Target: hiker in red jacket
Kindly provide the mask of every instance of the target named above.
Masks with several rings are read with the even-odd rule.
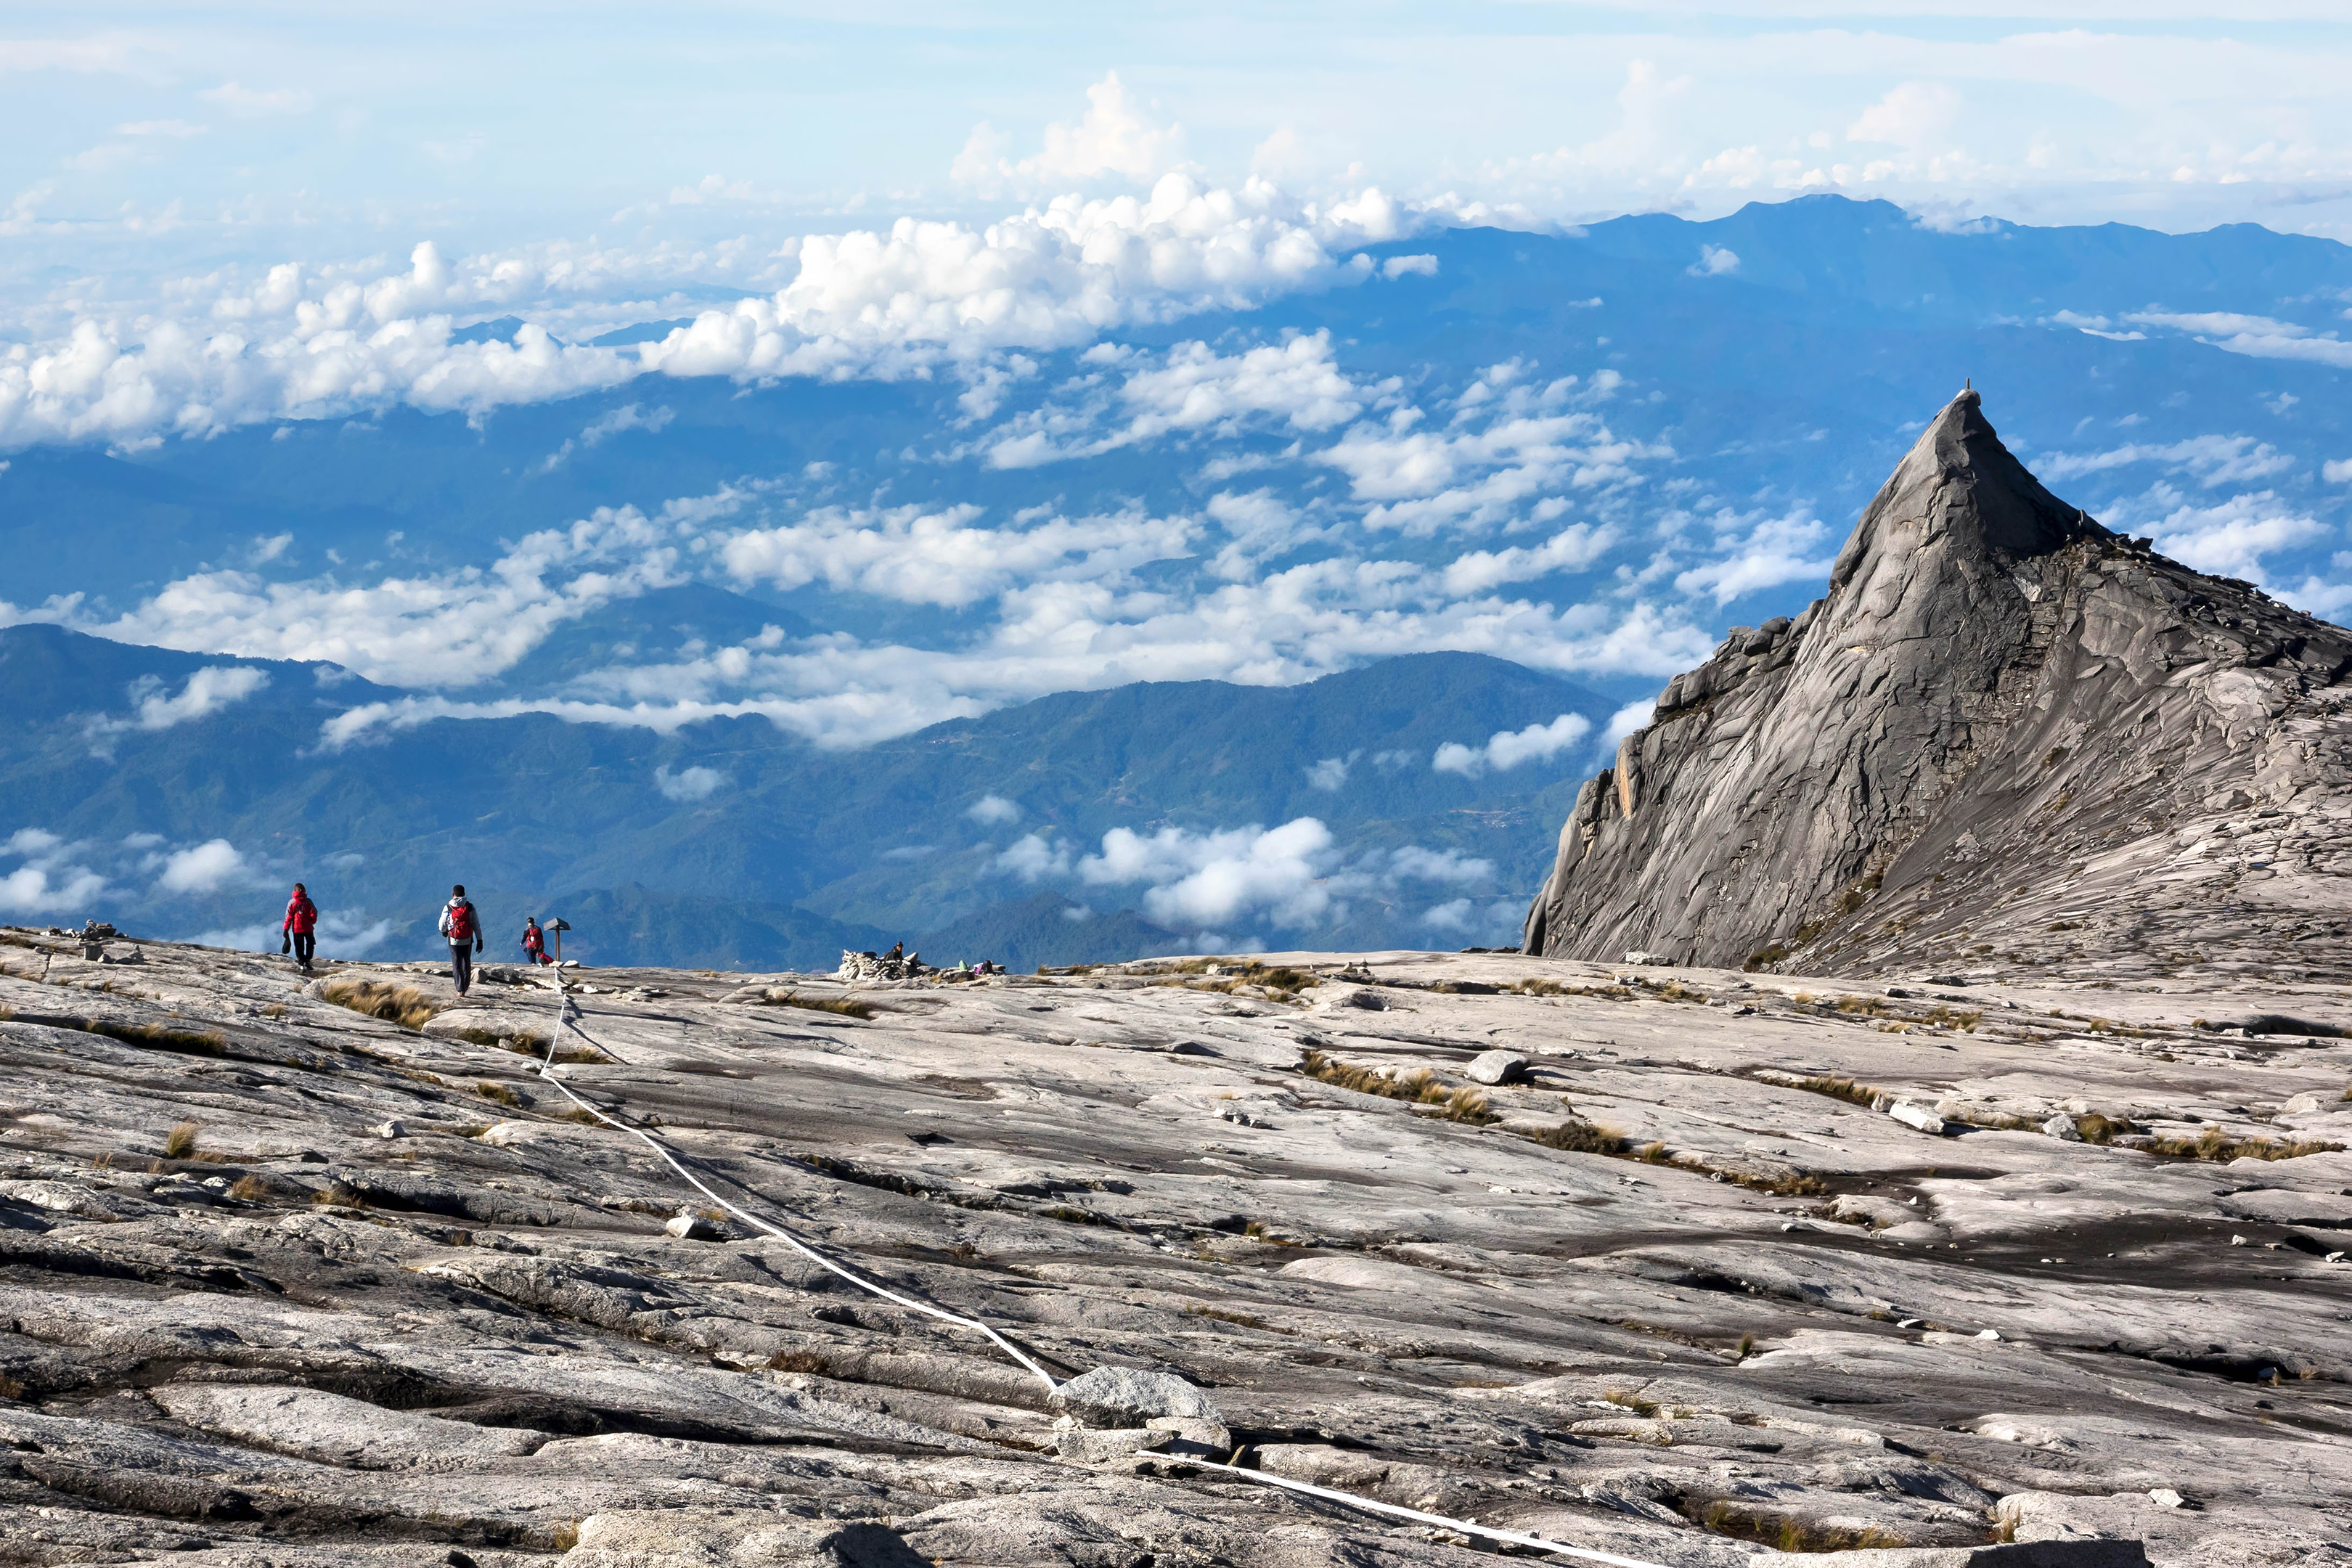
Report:
[[[466,897],[463,884],[453,886],[453,895],[440,915],[437,928],[449,943],[453,977],[458,995],[462,998],[468,992],[472,977],[472,956],[483,950],[480,916],[476,909]]]
[[[305,974],[314,973],[312,966],[318,910],[302,883],[297,882],[293,887],[283,921],[281,952],[292,952]]]
[[[526,953],[526,963],[534,965],[543,965],[554,962],[545,952],[543,931],[534,917],[527,917],[526,927],[520,942]]]

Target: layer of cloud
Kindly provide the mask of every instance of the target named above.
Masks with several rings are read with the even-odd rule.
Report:
[[[1449,742],[1438,747],[1431,759],[1433,771],[1475,777],[1489,772],[1506,771],[1533,761],[1547,761],[1581,742],[1591,731],[1591,721],[1580,715],[1565,712],[1550,722],[1531,724],[1517,731],[1497,731],[1481,746]]]
[[[629,254],[551,247],[450,259],[433,240],[415,245],[405,269],[389,272],[286,262],[256,275],[217,274],[136,315],[81,314],[54,337],[0,347],[0,449],[41,441],[146,443],[276,420],[324,418],[396,405],[472,414],[620,384],[653,372],[672,377],[904,376],[1006,349],[1081,345],[1118,326],[1160,322],[1209,308],[1249,306],[1282,291],[1360,284],[1381,271],[1358,247],[1398,237],[1425,218],[1374,188],[1327,202],[1302,201],[1261,180],[1222,190],[1170,172],[1144,197],[1064,195],[984,226],[902,219],[887,229],[793,238],[755,269],[733,260],[718,269],[779,274],[780,286],[698,313],[658,341],[607,349],[561,342],[539,321],[527,321],[509,341],[452,342],[457,319],[497,309],[560,315],[571,305],[713,265],[703,252]]]
[[[72,844],[53,832],[30,826],[17,829],[0,847],[0,864],[12,859],[19,863],[0,877],[0,912],[21,915],[89,914],[86,905],[108,888],[108,879],[85,862],[84,847]]]
[[[85,734],[99,755],[110,754],[113,738],[135,731],[156,731],[206,719],[265,689],[269,679],[268,671],[248,667],[208,666],[193,672],[178,692],[167,694],[163,680],[149,675],[133,683],[129,691],[133,709],[128,717],[96,716],[85,721]]]
[[[656,787],[666,799],[679,803],[694,803],[703,801],[732,783],[730,774],[704,766],[694,765],[674,772],[665,765],[656,767],[654,777]]]

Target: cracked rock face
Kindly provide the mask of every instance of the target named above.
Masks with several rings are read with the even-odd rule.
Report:
[[[860,990],[867,1017],[766,1002],[772,984],[820,1003],[854,993],[812,977],[593,972],[556,1070],[577,1093],[667,1140],[713,1187],[902,1295],[990,1322],[1066,1384],[1059,1399],[981,1337],[864,1293],[779,1241],[713,1211],[631,1136],[583,1121],[508,1033],[414,1030],[330,1005],[282,961],[155,942],[128,972],[30,932],[0,931],[0,1561],[309,1568],[354,1563],[655,1568],[769,1563],[1402,1568],[1489,1560],[1465,1542],[1202,1469],[1211,1461],[1679,1568],[1733,1568],[1762,1547],[1885,1549],[1887,1568],[1962,1563],[2232,1565],[2319,1559],[2352,1534],[2352,1321],[2344,1309],[2352,1234],[2352,1041],[2198,1027],[2221,1016],[2348,1023],[2341,992],[2305,985],[1899,987],[1900,996],[1701,968],[1652,973],[1504,954],[1276,958],[1328,979],[1286,989],[1153,967]],[[509,970],[467,998],[546,1045],[557,1000],[541,978]],[[457,1014],[446,977],[422,966],[331,965]],[[1483,1087],[1470,1068],[1496,1051],[1524,1066]]]
[[[1530,909],[1523,944],[1528,953],[1828,973],[1892,973],[1932,969],[2121,977],[2261,973],[2352,981],[2352,633],[2274,603],[2248,584],[2202,575],[2114,534],[2053,496],[2003,447],[1969,391],[1943,409],[1869,506],[1833,568],[1827,595],[1799,616],[1737,629],[1706,664],[1669,682],[1650,725],[1623,741],[1613,764],[1585,785],[1561,834],[1556,868]]]

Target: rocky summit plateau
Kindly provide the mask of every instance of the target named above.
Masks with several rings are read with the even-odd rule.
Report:
[[[1937,416],[1870,505],[1832,568],[1828,593],[1800,616],[1736,629],[1706,664],[1667,685],[1650,724],[1622,741],[1612,766],[1586,784],[1561,833],[1555,870],[1528,911],[1526,952],[1592,960],[1640,951],[1675,961],[1815,973],[1881,973],[1958,965],[2022,975],[2126,978],[2263,974],[2352,982],[2352,633],[2273,601],[2250,583],[2201,574],[2099,524],[2045,489],[2001,443],[1971,390]]]
[[[1505,1546],[1448,1520],[1634,1563],[1713,1568],[1818,1561],[1869,1568],[2341,1563],[2352,1537],[2352,1047],[2341,986],[2250,973],[2184,982],[1922,977],[1890,984],[1496,953],[1285,954],[954,982],[571,969],[570,1016],[549,970],[490,969],[464,1000],[428,965],[328,964],[315,981],[269,955],[16,930],[0,947],[0,1561],[309,1568],[358,1564],[685,1568],[742,1564],[1424,1565],[1482,1562]]]

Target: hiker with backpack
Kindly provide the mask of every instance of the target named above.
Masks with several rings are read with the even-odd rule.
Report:
[[[467,994],[472,978],[472,956],[483,949],[480,918],[476,909],[466,897],[463,884],[454,885],[451,898],[440,914],[438,929],[449,944],[453,976],[459,997]]]
[[[281,929],[282,934],[281,953],[292,953],[304,974],[312,974],[318,910],[301,882],[293,885]]]
[[[532,965],[543,965],[554,963],[545,951],[543,931],[534,917],[527,916],[525,930],[520,939],[520,944],[526,954],[526,963]]]

